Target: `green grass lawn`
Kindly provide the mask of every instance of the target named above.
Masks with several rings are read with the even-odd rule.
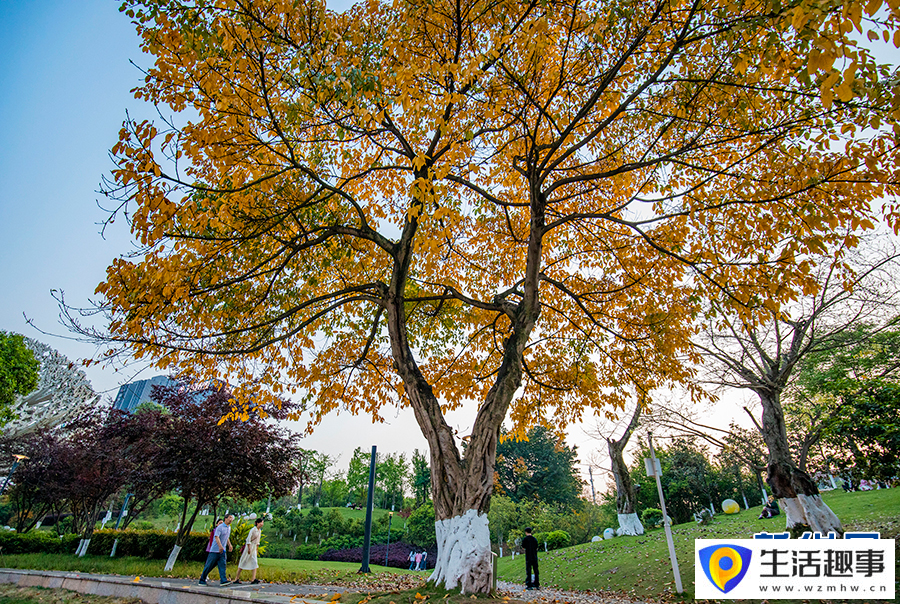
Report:
[[[0,566],[8,568],[19,568],[137,576],[188,578],[199,578],[203,567],[202,562],[178,561],[172,571],[164,572],[165,560],[151,560],[135,557],[112,558],[102,555],[78,558],[73,555],[45,554],[0,555]],[[299,583],[323,583],[353,581],[358,579],[359,563],[330,562],[260,558],[259,579],[266,582]],[[375,576],[388,574],[415,577],[427,577],[426,573],[385,567],[370,563],[370,568]],[[237,566],[229,563],[228,572],[232,578]],[[212,576],[218,579],[218,571],[213,569]]]
[[[364,509],[355,510],[351,508],[343,507],[321,507],[320,510],[327,515],[332,510],[338,510],[344,518],[358,519],[364,521],[366,514],[366,510]],[[384,516],[388,515],[389,511],[384,509],[375,508],[373,511],[373,520]],[[307,507],[302,510],[306,514],[311,508]],[[398,520],[395,514],[394,521]]]
[[[674,589],[664,532],[658,528],[640,537],[623,537],[562,549],[540,554],[542,586],[567,589],[615,591],[634,598],[656,599],[673,593]],[[393,591],[412,588],[417,590],[428,574],[372,565],[372,575],[359,577],[359,564],[262,558],[260,562],[259,579],[268,582],[316,583],[339,583],[368,591]],[[197,578],[202,570],[201,562],[178,562],[173,572],[163,573],[164,561],[138,558],[110,558],[106,556],[87,556],[79,558],[69,555],[24,554],[0,556],[0,567],[23,568],[102,573],[108,574]],[[691,523],[672,527],[686,598],[692,597],[694,570],[694,539],[751,538],[756,531],[780,532],[784,526],[784,515],[768,520],[757,520],[761,507],[755,507],[732,516],[718,514],[708,527]],[[823,498],[842,520],[846,530],[880,531],[883,537],[900,540],[900,488],[856,493],[832,492],[824,493]],[[523,583],[524,559],[507,557],[499,560],[499,579]],[[235,567],[231,564],[228,571],[233,574]]]
[[[654,597],[674,592],[674,583],[664,531],[657,528],[640,537],[623,537],[575,546],[539,554],[541,586],[585,590],[611,590],[638,597]],[[757,519],[762,508],[758,506],[731,516],[718,514],[711,525],[701,526],[691,523],[673,526],[672,533],[684,588],[687,596],[693,595],[694,563],[694,539],[746,539],[758,532],[781,532],[784,528],[784,515],[762,521]],[[823,494],[823,498],[842,520],[846,530],[880,531],[885,538],[900,539],[900,488],[852,493],[832,491]],[[518,557],[514,560],[507,556],[499,561],[499,579],[524,583],[524,558]]]

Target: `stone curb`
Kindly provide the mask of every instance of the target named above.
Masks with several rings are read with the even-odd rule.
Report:
[[[125,578],[94,575],[82,573],[26,570],[14,569],[0,569],[0,583],[14,584],[23,587],[61,588],[84,594],[124,598],[137,598],[148,604],[246,604],[263,602],[268,604],[285,603],[300,604],[304,603],[317,604],[325,601],[301,595],[247,594],[237,593],[233,590],[211,587],[189,586],[179,586],[157,578],[144,578],[138,582]]]

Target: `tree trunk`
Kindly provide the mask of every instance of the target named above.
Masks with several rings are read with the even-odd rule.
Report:
[[[762,422],[763,437],[769,450],[767,474],[767,481],[785,514],[786,528],[794,537],[805,531],[811,531],[825,534],[832,532],[842,535],[844,531],[840,521],[830,508],[823,502],[814,481],[793,462],[787,438],[783,410],[777,393],[758,392],[763,409]]]
[[[497,447],[501,425],[514,394],[521,383],[522,374],[521,351],[527,338],[518,338],[514,335],[506,340],[504,359],[498,372],[498,377],[477,414],[471,438],[465,451],[465,458],[461,458],[452,430],[443,417],[438,401],[414,364],[405,365],[401,371],[408,379],[406,388],[417,420],[429,444],[431,464],[432,493],[438,551],[433,572],[428,581],[449,590],[459,589],[464,594],[490,594],[493,587],[493,567],[487,516],[492,492]]]
[[[495,380],[478,411],[464,458],[460,454],[452,428],[446,422],[438,400],[415,359],[408,339],[405,296],[418,222],[413,214],[407,217],[399,240],[392,251],[393,263],[390,283],[381,290],[393,362],[423,435],[430,445],[431,478],[438,552],[434,571],[428,581],[446,589],[475,594],[491,594],[493,586],[493,567],[487,516],[492,490],[497,447],[501,426],[513,397],[522,383],[524,351],[540,311],[538,296],[546,200],[536,188],[532,193],[530,231],[520,298],[517,303],[497,299],[482,305],[509,318],[510,328],[503,345],[503,358],[496,372]],[[414,176],[427,180],[431,166],[425,164]],[[422,200],[413,200],[412,205],[422,208]]]
[[[754,465],[750,467],[757,479],[757,484],[761,490],[761,494],[760,494],[763,506],[767,503],[767,495],[764,482],[761,473],[763,468],[758,467]]]
[[[189,519],[187,517],[187,511],[191,498],[190,493],[185,493],[181,522],[176,535],[175,543],[164,568],[165,571],[171,571],[188,536],[195,520],[204,503],[198,497],[197,504],[193,512]]]
[[[323,470],[320,475],[320,479],[316,496],[315,503],[315,507],[319,507],[321,498],[324,479],[325,470]]]
[[[617,491],[616,504],[619,527],[617,534],[635,536],[644,534],[644,528],[635,511],[634,502],[636,498],[634,485],[622,455],[632,433],[637,426],[643,406],[639,403],[624,434],[619,440],[607,439],[608,450]]]

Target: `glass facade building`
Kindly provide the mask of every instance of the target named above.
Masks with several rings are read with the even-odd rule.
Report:
[[[150,401],[153,386],[173,386],[178,383],[165,376],[156,376],[146,380],[142,380],[125,384],[120,387],[113,404],[113,408],[125,411],[130,413],[142,403]]]

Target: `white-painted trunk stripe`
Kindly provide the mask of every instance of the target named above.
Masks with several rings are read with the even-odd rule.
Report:
[[[493,568],[487,515],[472,509],[462,515],[443,520],[439,520],[435,523],[438,548],[438,552],[434,571],[428,580],[447,589],[459,589],[463,593],[487,593],[491,590]]]

